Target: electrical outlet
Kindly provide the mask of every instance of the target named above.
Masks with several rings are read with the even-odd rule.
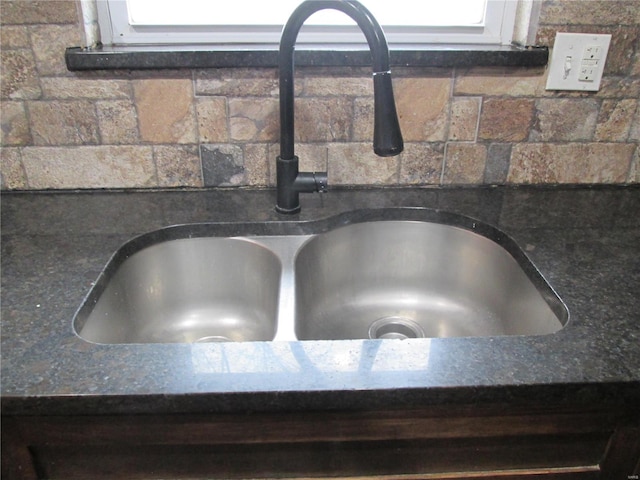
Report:
[[[590,45],[585,48],[585,54],[584,59],[598,60],[601,58],[602,52],[602,47],[601,47],[597,45]]]
[[[581,67],[578,77],[578,81],[585,82],[593,82],[595,78],[596,73],[596,69],[592,67]]]
[[[549,73],[546,88],[548,90],[564,90],[595,91],[599,90],[611,38],[611,34],[586,34],[557,32],[549,68]]]

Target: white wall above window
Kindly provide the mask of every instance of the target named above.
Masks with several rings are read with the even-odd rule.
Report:
[[[96,0],[101,39],[104,45],[151,45],[192,44],[245,45],[278,45],[283,24],[301,0],[279,0],[275,2],[254,0]],[[511,45],[518,0],[360,0],[369,8],[383,28],[390,45],[412,45],[442,43]],[[312,16],[301,32],[297,42],[303,49],[305,44],[314,46],[365,43],[364,37],[350,18],[340,12],[322,11]]]

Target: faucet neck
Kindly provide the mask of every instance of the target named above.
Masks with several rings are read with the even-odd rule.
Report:
[[[372,57],[374,74],[389,73],[389,55],[387,43],[382,29],[377,21],[368,9],[358,2],[353,0],[307,0],[298,6],[291,15],[283,30],[280,44],[279,57],[280,132],[280,157],[284,159],[292,159],[294,154],[294,52],[296,39],[300,29],[308,17],[318,11],[325,9],[334,9],[343,12],[356,22],[364,34],[369,46]]]
[[[297,7],[291,15],[283,29],[280,45],[280,68],[284,67],[282,62],[289,63],[288,59],[292,57],[296,40],[300,29],[304,23],[312,14],[325,9],[333,9],[343,12],[355,21],[365,36],[372,54],[373,72],[389,71],[389,54],[386,39],[382,28],[369,10],[356,0],[306,0]]]

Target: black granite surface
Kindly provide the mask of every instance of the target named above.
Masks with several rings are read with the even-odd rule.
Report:
[[[9,193],[2,195],[2,414],[80,414],[261,411],[394,408],[444,404],[496,404],[550,406],[572,405],[635,405],[640,399],[640,186],[612,187],[500,187],[333,190],[323,195],[303,195],[301,214],[283,217],[274,212],[274,190],[238,190]],[[563,329],[551,335],[427,339],[177,344],[92,344],[78,337],[73,328],[73,316],[112,254],[131,237],[174,224],[215,222],[219,232],[233,232],[237,222],[268,222],[270,231],[305,231],[343,211],[389,207],[422,207],[466,215],[500,229],[515,240],[568,307],[569,321]]]
[[[93,49],[74,47],[67,48],[65,54],[67,68],[72,71],[91,70],[186,68],[263,67],[270,67],[274,68],[278,66],[278,47],[224,45],[218,46],[197,45],[177,46],[137,46],[103,46]],[[543,66],[547,64],[549,51],[547,47],[494,46],[478,45],[443,45],[441,46],[415,47],[410,46],[390,48],[390,61],[392,67],[402,66],[409,67],[453,67],[498,66],[528,67]],[[371,66],[371,56],[366,46],[359,49],[327,49],[307,50],[301,49],[296,52],[296,64],[300,66]]]

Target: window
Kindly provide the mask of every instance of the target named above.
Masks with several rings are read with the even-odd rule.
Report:
[[[142,45],[213,44],[242,47],[248,45],[278,45],[283,23],[301,0],[280,0],[273,2],[255,0],[97,0],[97,11],[102,42],[107,45]],[[361,0],[372,12],[384,29],[389,45],[416,45],[429,43],[506,45],[511,44],[517,7],[516,0],[369,0]],[[306,22],[296,44],[303,46],[342,44],[351,45],[365,42],[364,37],[349,17],[340,12],[328,11],[317,12]]]

